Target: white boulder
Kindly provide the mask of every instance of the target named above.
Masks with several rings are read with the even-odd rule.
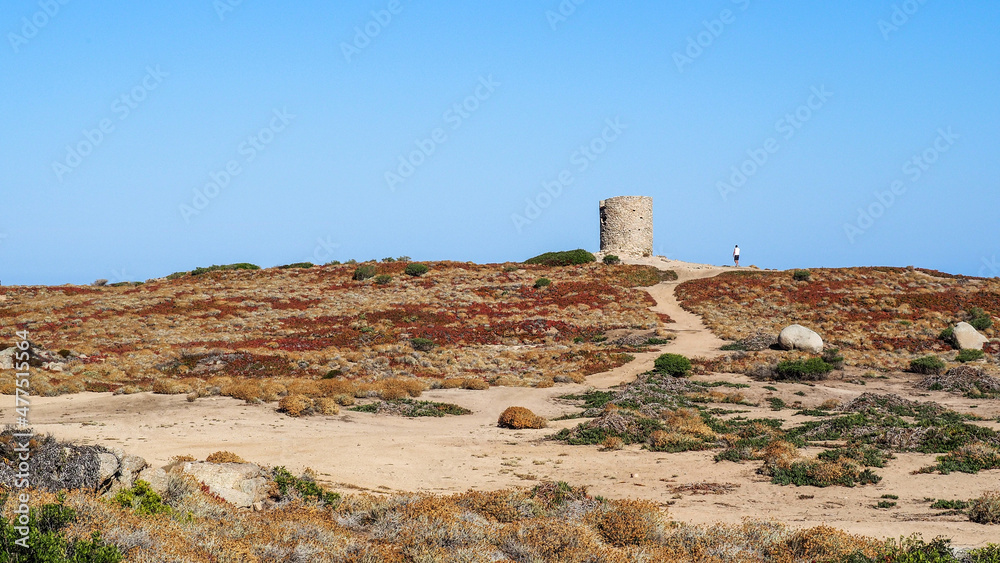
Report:
[[[251,463],[228,463],[186,462],[182,468],[182,472],[190,475],[208,487],[211,492],[237,507],[246,508],[252,507],[256,503],[265,500],[269,495],[269,480],[263,475],[259,466]]]
[[[960,322],[953,328],[954,338],[960,349],[983,349],[983,345],[989,341],[988,339],[976,330],[973,326],[966,322]]]
[[[822,338],[815,332],[805,327],[798,324],[793,324],[783,329],[780,333],[778,339],[779,346],[786,350],[800,350],[812,353],[818,353],[822,352],[824,345]]]

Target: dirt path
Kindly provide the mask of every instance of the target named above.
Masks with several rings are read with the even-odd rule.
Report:
[[[192,455],[201,460],[214,451],[229,450],[259,464],[283,465],[297,472],[309,467],[318,472],[321,480],[339,490],[454,492],[532,485],[539,480],[560,480],[589,487],[591,493],[613,498],[645,498],[668,505],[674,519],[698,523],[739,522],[743,517],[770,518],[796,526],[827,524],[855,533],[887,537],[920,532],[928,539],[940,534],[952,538],[958,546],[984,545],[994,530],[953,517],[931,519],[924,497],[968,499],[968,492],[996,488],[996,473],[910,476],[912,469],[931,463],[934,456],[905,453],[880,472],[885,478],[876,486],[849,488],[777,487],[755,473],[757,463],[714,463],[713,452],[653,453],[634,446],[606,453],[595,446],[571,446],[545,439],[557,429],[574,426],[579,420],[553,421],[548,429],[513,431],[496,428],[497,415],[509,405],[524,406],[549,419],[578,410],[557,397],[594,387],[607,388],[649,369],[657,355],[667,350],[690,356],[716,355],[721,342],[704,327],[700,318],[681,309],[672,293],[679,282],[714,275],[726,269],[646,258],[647,263],[677,271],[681,279],[648,288],[657,303],[653,310],[670,315],[678,338],[658,351],[639,354],[628,365],[588,378],[588,385],[561,385],[548,389],[495,387],[485,391],[439,390],[426,392],[422,398],[459,404],[474,411],[470,416],[410,419],[351,412],[332,417],[291,418],[276,412],[274,405],[253,406],[225,397],[204,398],[188,403],[183,395],[118,395],[89,393],[36,399],[31,408],[35,429],[65,439],[120,448],[162,466],[174,455]],[[735,484],[732,491],[721,495],[680,494],[675,487],[702,482]],[[891,512],[871,508],[885,492],[899,495],[899,508]],[[744,376],[733,376],[729,380],[749,382]]]

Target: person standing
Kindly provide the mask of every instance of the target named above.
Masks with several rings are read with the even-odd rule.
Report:
[[[736,267],[739,267],[740,251],[740,249],[738,245],[736,245],[733,254],[734,261]]]

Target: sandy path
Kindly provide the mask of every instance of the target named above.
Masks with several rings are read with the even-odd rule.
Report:
[[[334,417],[291,418],[275,412],[275,405],[252,406],[226,397],[203,398],[189,404],[183,396],[143,394],[115,396],[91,393],[36,399],[31,408],[35,429],[65,439],[116,447],[144,457],[154,465],[164,465],[171,456],[189,454],[201,459],[218,450],[230,450],[253,462],[269,465],[284,465],[296,472],[310,466],[332,487],[343,490],[454,492],[531,485],[543,478],[589,486],[591,493],[616,498],[645,498],[669,505],[674,518],[695,523],[738,522],[744,517],[771,518],[797,526],[828,524],[853,532],[886,537],[921,531],[928,540],[938,534],[953,538],[956,545],[983,545],[996,531],[952,516],[925,521],[930,513],[922,497],[969,498],[968,492],[996,488],[997,471],[973,475],[909,475],[913,469],[931,463],[933,456],[906,454],[891,463],[880,485],[854,488],[775,487],[755,474],[757,463],[713,463],[712,452],[652,453],[635,446],[609,453],[590,446],[573,447],[544,439],[555,430],[575,425],[579,420],[555,421],[545,430],[506,431],[495,427],[498,414],[509,405],[525,406],[548,419],[577,410],[557,396],[584,391],[585,385],[560,385],[549,389],[495,387],[486,391],[440,390],[426,392],[422,398],[456,403],[474,411],[470,416],[410,419],[350,412]],[[676,331],[678,339],[617,369],[588,378],[588,385],[606,388],[647,371],[658,354],[666,350],[692,356],[717,354],[721,342],[705,328],[699,317],[681,310],[672,292],[680,281],[714,275],[725,269],[646,258],[646,262],[677,271],[681,279],[648,288],[657,303],[653,310],[668,314],[675,322],[665,327]],[[678,495],[671,487],[705,481],[740,484],[733,492],[721,495]],[[900,496],[898,509],[889,511],[870,508],[887,491]],[[726,376],[733,380],[747,380],[741,376]]]

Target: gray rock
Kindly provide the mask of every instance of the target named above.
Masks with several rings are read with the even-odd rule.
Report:
[[[984,344],[989,341],[986,337],[981,334],[971,325],[965,322],[960,322],[953,328],[954,338],[960,349],[982,349]]]
[[[96,454],[98,462],[97,477],[99,487],[103,487],[111,482],[117,474],[120,466],[118,458],[113,453],[105,452],[101,452]]]
[[[120,470],[119,481],[124,488],[131,488],[134,484],[134,482],[142,470],[149,466],[143,457],[131,455],[124,455],[120,461]]]
[[[793,324],[783,329],[780,333],[778,338],[778,342],[781,347],[786,350],[801,350],[813,353],[818,353],[822,352],[824,345],[822,338],[815,332],[803,326],[797,324]]]
[[[14,365],[14,356],[17,351],[17,347],[10,347],[0,352],[0,369],[13,369]]]
[[[237,507],[245,508],[252,507],[254,503],[263,501],[268,498],[269,488],[268,480],[263,474],[259,466],[251,463],[223,463],[219,464],[206,462],[186,462],[182,468],[182,472],[190,475],[208,487],[211,492]]]
[[[162,468],[147,467],[137,474],[136,479],[145,481],[150,484],[150,488],[158,494],[162,495],[167,491],[168,476],[165,470]]]

